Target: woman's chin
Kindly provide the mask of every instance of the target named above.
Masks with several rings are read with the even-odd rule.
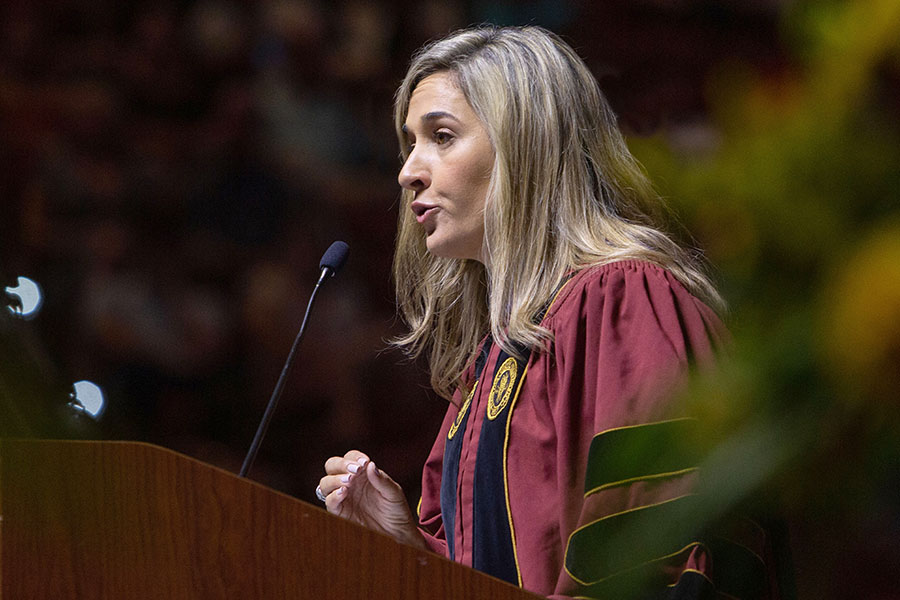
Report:
[[[452,244],[447,245],[446,240],[442,240],[437,233],[432,233],[427,235],[426,240],[426,247],[429,253],[436,257],[445,258],[458,258],[452,251]]]
[[[426,248],[431,255],[442,258],[459,259],[467,259],[481,261],[481,253],[467,247],[469,245],[473,246],[476,244],[462,244],[455,240],[449,240],[442,236],[436,231],[426,236]]]
[[[458,252],[454,252],[452,247],[450,248],[440,244],[426,244],[426,247],[429,253],[435,257],[451,259],[464,259],[469,257],[465,256]]]

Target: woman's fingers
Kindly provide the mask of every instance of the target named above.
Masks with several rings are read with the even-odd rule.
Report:
[[[326,495],[325,504],[327,510],[332,513],[336,514],[339,510],[341,502],[343,501],[347,494],[347,489],[343,487],[339,487],[332,492]]]
[[[344,459],[349,463],[357,463],[362,464],[368,461],[369,457],[365,454],[357,450],[351,450],[344,455]]]
[[[319,484],[319,489],[327,496],[338,489],[349,484],[353,476],[349,473],[345,473],[340,475],[328,475],[321,478]]]
[[[325,464],[326,475],[320,479],[319,488],[325,497],[326,508],[331,512],[337,512],[339,506],[348,495],[351,482],[358,477],[362,479],[361,483],[364,487],[368,472],[366,468],[370,461],[367,455],[357,450],[351,450],[342,457],[330,457]],[[380,492],[386,484],[379,480],[379,485],[375,486]]]
[[[325,466],[326,474],[333,475],[350,472],[351,473],[358,471],[359,466],[366,464],[369,460],[368,456],[361,452],[356,450],[351,450],[342,457],[333,456],[326,461]]]
[[[341,505],[350,498],[350,509],[362,515],[360,523],[373,518],[376,523],[379,519],[373,516],[379,512],[378,500],[370,499],[364,501],[367,489],[375,491],[378,496],[391,503],[405,500],[401,489],[388,475],[378,470],[367,455],[357,450],[351,450],[343,456],[334,456],[328,459],[325,464],[326,475],[319,480],[319,488],[324,496],[327,510],[332,513],[342,515],[347,509]]]
[[[415,520],[410,511],[401,487],[387,474],[380,470],[364,453],[353,450],[340,457],[331,457],[325,462],[326,475],[320,479],[319,486],[324,496],[326,509],[331,513],[389,535],[402,542],[424,548],[424,540],[415,525]]]
[[[346,472],[346,463],[343,457],[332,456],[325,463],[325,472],[330,475],[334,475]]]
[[[366,466],[365,471],[369,481],[377,491],[390,500],[396,500],[403,497],[402,491],[399,485],[389,476],[384,472],[378,469],[374,462],[369,461]]]

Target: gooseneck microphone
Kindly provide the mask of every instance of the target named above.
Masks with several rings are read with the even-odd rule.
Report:
[[[349,251],[348,245],[342,241],[335,241],[326,251],[320,261],[320,276],[311,295],[298,333],[295,339],[252,442],[239,474],[242,477],[246,477],[253,463],[280,397],[297,349],[306,327],[309,316],[317,293],[324,280],[335,275],[341,268],[346,261]]]

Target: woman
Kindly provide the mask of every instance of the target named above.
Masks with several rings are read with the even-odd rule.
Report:
[[[696,481],[695,463],[659,450],[690,430],[691,420],[671,414],[668,399],[693,365],[708,363],[725,333],[711,306],[720,306],[720,298],[694,258],[659,228],[660,201],[621,138],[614,116],[583,61],[561,39],[537,27],[470,29],[427,46],[416,56],[395,98],[395,120],[404,162],[398,178],[403,190],[394,268],[400,310],[411,331],[397,342],[413,355],[428,354],[434,390],[451,401],[440,432],[423,471],[423,497],[415,519],[399,487],[361,451],[328,459],[318,491],[329,511],[388,534],[405,543],[429,549],[545,596],[601,596],[639,572],[646,582],[674,594],[712,592],[708,546],[693,538],[674,550],[650,548],[633,564],[591,552],[596,540],[647,514],[664,521],[676,518]]]

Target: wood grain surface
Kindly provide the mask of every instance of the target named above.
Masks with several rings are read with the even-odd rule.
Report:
[[[279,599],[309,598],[387,600],[436,598],[510,600],[526,600],[537,596],[335,517],[321,509],[187,457],[153,445],[129,442],[2,440],[0,454],[0,599],[126,599],[130,598],[191,599],[252,598]]]

